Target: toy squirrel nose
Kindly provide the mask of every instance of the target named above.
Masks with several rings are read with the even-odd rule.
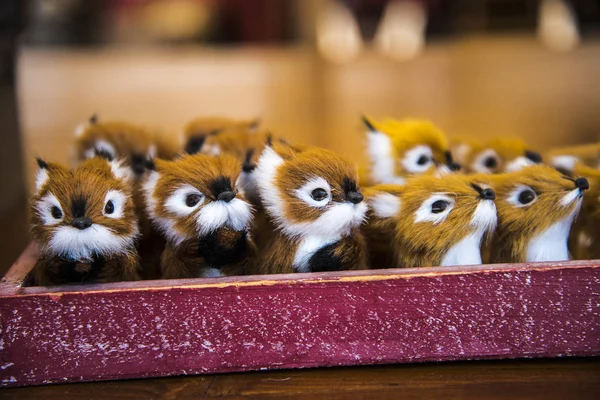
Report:
[[[583,177],[576,179],[575,182],[576,187],[580,189],[581,190],[585,190],[589,189],[589,183],[587,179]]]
[[[542,156],[538,152],[526,150],[525,153],[525,157],[531,161],[535,163],[541,163],[542,161]]]
[[[354,204],[357,204],[363,201],[364,197],[362,194],[362,193],[356,191],[352,191],[347,193],[346,198],[348,201]]]
[[[222,201],[229,202],[236,197],[235,193],[231,191],[225,191],[220,193],[219,193],[217,197],[217,200]]]
[[[76,228],[80,230],[83,230],[89,228],[92,224],[92,220],[88,217],[80,217],[72,220],[71,225]]]
[[[481,193],[481,198],[485,200],[494,200],[496,197],[494,190],[493,190],[489,188],[485,188]]]

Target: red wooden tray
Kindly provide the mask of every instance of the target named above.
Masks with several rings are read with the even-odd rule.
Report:
[[[600,355],[600,261],[579,261],[555,263],[383,270],[371,271],[133,282],[82,286],[25,287],[21,285],[37,259],[36,247],[30,246],[0,282],[0,381],[6,386],[285,368],[476,359]]]

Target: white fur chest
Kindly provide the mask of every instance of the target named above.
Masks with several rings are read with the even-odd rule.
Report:
[[[296,272],[309,272],[309,262],[312,256],[319,250],[324,247],[340,240],[340,237],[327,237],[311,235],[301,239],[299,243],[294,257],[293,266]]]
[[[475,231],[467,236],[450,248],[442,260],[441,266],[466,265],[477,265],[482,263],[481,252],[480,247],[483,234],[483,231]]]
[[[537,236],[531,239],[527,247],[527,255],[526,262],[559,261],[569,260],[569,255],[567,241],[574,216],[570,216],[554,224]]]

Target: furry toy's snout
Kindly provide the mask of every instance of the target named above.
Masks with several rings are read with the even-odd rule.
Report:
[[[481,198],[485,200],[495,200],[496,196],[494,191],[488,187],[481,192]]]
[[[83,230],[89,228],[92,224],[92,220],[88,217],[78,217],[80,218],[75,218],[71,223],[72,226],[80,230]]]
[[[348,193],[347,192],[346,198],[348,201],[354,204],[358,204],[362,202],[364,200],[364,196],[360,192],[356,191],[352,191]]]
[[[235,198],[235,193],[231,191],[225,191],[220,193],[219,193],[217,197],[217,200],[227,202],[229,202]]]
[[[590,189],[589,188],[589,183],[587,179],[583,177],[582,177],[575,180],[575,186],[582,191]]]

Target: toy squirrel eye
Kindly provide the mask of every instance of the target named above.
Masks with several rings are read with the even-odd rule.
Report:
[[[429,161],[429,157],[425,155],[422,155],[418,158],[417,163],[417,164],[422,166],[423,165],[427,164]]]
[[[532,202],[534,200],[536,196],[535,192],[532,192],[534,191],[529,189],[523,191],[519,194],[518,199],[519,203],[524,204],[528,204]]]
[[[328,196],[328,194],[326,190],[322,188],[317,188],[312,191],[311,194],[312,199],[316,200],[317,201],[321,201],[327,198]]]
[[[63,214],[59,207],[55,206],[52,206],[51,210],[51,214],[53,218],[57,219],[61,219],[63,216]]]
[[[498,161],[495,157],[491,156],[489,157],[487,157],[484,161],[484,166],[487,168],[491,169],[495,169],[498,165]]]
[[[444,200],[437,200],[431,205],[431,209],[432,213],[440,213],[444,211],[449,206],[449,202],[448,202]]]
[[[186,197],[185,202],[188,207],[193,207],[197,205],[200,201],[201,200],[201,196],[200,195],[196,193],[191,193],[193,194],[188,194]]]
[[[111,214],[113,213],[115,209],[114,204],[112,200],[109,200],[106,204],[104,208],[104,213],[107,214]]]

